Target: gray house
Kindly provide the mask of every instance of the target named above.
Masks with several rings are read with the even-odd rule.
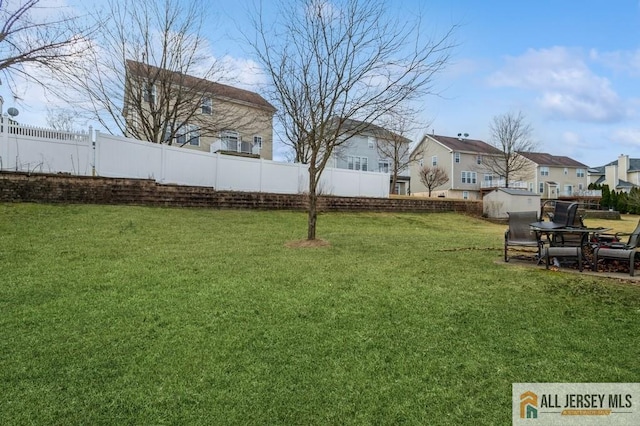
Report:
[[[390,173],[390,194],[408,195],[410,180],[410,172],[408,166],[411,140],[378,126],[354,120],[348,120],[345,124],[348,128],[353,128],[355,133],[350,135],[350,139],[337,148],[333,155],[333,166],[337,168],[386,173]],[[394,167],[398,168],[397,179],[394,185],[393,180]]]

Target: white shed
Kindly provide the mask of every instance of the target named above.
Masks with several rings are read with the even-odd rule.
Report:
[[[490,218],[508,218],[507,212],[540,211],[541,199],[540,195],[530,191],[521,189],[505,188],[499,188],[483,196],[483,211],[484,215]]]

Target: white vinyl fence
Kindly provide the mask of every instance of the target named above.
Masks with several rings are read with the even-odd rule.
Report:
[[[306,165],[280,162],[197,151],[183,148],[146,142],[94,132],[96,141],[92,141],[91,130],[87,133],[69,133],[15,124],[6,117],[0,117],[0,170],[36,173],[68,173],[73,175],[153,179],[160,183],[212,187],[219,190],[224,190],[296,194],[308,191],[308,170]],[[328,168],[323,173],[319,186],[322,194],[344,196],[389,197],[389,174]]]

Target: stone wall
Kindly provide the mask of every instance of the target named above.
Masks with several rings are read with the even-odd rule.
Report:
[[[0,172],[0,202],[82,203],[87,204],[119,204],[184,207],[231,208],[303,210],[307,208],[307,199],[305,195],[298,195],[248,192],[218,191],[212,188],[157,184],[154,180],[71,176],[59,174],[55,175]],[[374,198],[322,196],[318,202],[319,211],[371,211],[394,212],[461,212],[479,216],[482,214],[482,202],[436,198],[429,199],[413,197],[407,198]]]

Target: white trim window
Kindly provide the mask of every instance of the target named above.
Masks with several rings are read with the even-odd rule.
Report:
[[[545,183],[541,182],[539,184],[539,192],[540,194],[544,193],[544,184]]]
[[[579,168],[577,169],[576,170],[576,176],[579,178],[584,178],[585,176],[585,169]]]
[[[201,109],[201,113],[207,115],[211,115],[212,113],[212,98],[210,97],[204,97],[202,98]]]
[[[143,98],[145,102],[147,102],[151,103],[155,105],[157,97],[157,89],[155,84],[152,84],[147,82],[144,87],[143,90]]]
[[[368,148],[371,149],[375,148],[375,137],[371,136],[368,136]]]
[[[480,165],[483,163],[483,156],[481,155],[477,155],[476,158],[476,162],[479,166]]]
[[[564,175],[568,175],[568,168],[565,167],[563,170]]]
[[[433,167],[437,166],[437,156],[432,156],[432,158],[431,163]]]
[[[240,146],[240,140],[239,133],[235,131],[222,131],[220,138],[222,142],[222,149],[228,151],[239,152]]]
[[[185,124],[182,128],[178,130],[176,137],[176,144],[179,146],[183,146],[187,145],[192,146],[200,146],[200,130],[198,126],[189,124]]]
[[[460,161],[460,152],[454,152],[454,162],[456,163],[460,163],[461,159]]]
[[[461,174],[461,179],[462,183],[471,184],[476,184],[477,182],[477,172],[469,171],[462,171]]]
[[[549,167],[545,166],[541,166],[540,169],[540,175],[543,176],[549,176]]]
[[[261,149],[262,149],[262,141],[263,143],[262,137],[258,135],[254,135],[253,140],[253,144],[254,148],[256,146]]]
[[[378,171],[381,172],[385,173],[389,173],[390,167],[390,161],[388,160],[379,160],[378,165]]]
[[[367,171],[368,167],[368,158],[366,157],[352,156],[348,156],[347,159],[347,168],[350,170],[358,170]]]
[[[468,200],[469,198],[469,191],[463,191],[462,193],[462,197],[464,200]]]

